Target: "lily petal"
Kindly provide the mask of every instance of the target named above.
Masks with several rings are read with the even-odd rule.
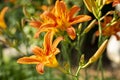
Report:
[[[46,64],[46,66],[51,67],[57,67],[58,65],[58,63],[55,56],[53,56],[49,58],[49,63]]]
[[[60,42],[60,41],[64,39],[62,36],[61,37],[57,37],[54,41],[52,47],[54,48],[58,47],[57,46]]]
[[[49,55],[49,51],[50,51],[52,47],[52,43],[54,32],[52,31],[48,31],[45,36],[44,39],[44,44],[43,42],[44,49],[46,52],[47,50],[46,55]]]
[[[68,28],[66,29],[68,30],[66,30],[69,36],[73,41],[76,37],[75,29],[72,27]]]
[[[33,53],[37,56],[43,57],[44,54],[43,49],[37,46],[32,49]]]
[[[66,10],[66,6],[64,2],[62,1],[57,0],[55,6],[55,10],[56,8],[57,15],[62,15]]]
[[[57,48],[56,48],[52,49],[53,56],[54,55],[55,55],[59,53],[61,51]]]
[[[54,24],[45,24],[41,26],[40,26],[34,37],[37,38],[38,38],[40,33],[43,32],[50,30],[54,28]]]
[[[8,8],[9,7],[5,7],[5,9],[4,7],[0,13],[0,28],[5,29],[6,27],[6,25],[4,19],[5,13],[7,12]]]
[[[6,25],[4,21],[1,21],[0,24],[0,28],[5,29],[6,27]]]
[[[39,21],[30,21],[29,25],[33,27],[38,28],[40,27],[42,23]]]
[[[34,56],[32,56],[30,57],[24,57],[17,60],[17,63],[26,64],[37,64],[41,62],[35,57],[37,56],[32,57]]]
[[[53,22],[56,22],[56,18],[52,13],[45,11],[43,14],[43,15],[48,17],[53,20],[55,21]]]
[[[4,18],[4,16],[8,9],[8,7],[4,7],[0,13],[0,18]]]
[[[44,72],[44,65],[40,63],[36,65],[36,69],[38,73],[43,74]]]
[[[77,6],[73,6],[70,10],[68,14],[70,19],[71,18],[72,18],[74,14],[80,10],[81,9]]]
[[[71,21],[70,19],[71,25],[81,22],[83,22],[91,20],[91,17],[87,15],[80,15],[76,17],[71,19]]]

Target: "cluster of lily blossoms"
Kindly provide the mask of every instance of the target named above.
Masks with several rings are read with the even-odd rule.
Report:
[[[33,55],[29,57],[25,57],[18,59],[18,61],[16,62],[23,64],[37,64],[36,69],[40,74],[43,74],[44,72],[44,66],[52,67],[56,67],[59,66],[58,62],[56,58],[56,53],[57,55],[60,51],[57,47],[57,46],[60,42],[60,41],[64,39],[64,36],[58,36],[53,42],[53,40],[55,33],[67,32],[68,35],[73,41],[76,37],[76,33],[74,28],[75,27],[71,26],[77,23],[83,22],[91,20],[91,17],[87,15],[81,15],[75,16],[73,15],[81,9],[77,6],[73,6],[69,11],[67,8],[64,1],[60,0],[62,1],[57,0],[55,4],[55,5],[51,11],[47,11],[43,12],[44,13],[40,15],[41,21],[34,20],[30,21],[30,25],[38,29],[37,30],[37,31],[35,35],[35,38],[38,38],[41,32],[46,32],[45,37],[44,35],[43,49],[37,46],[32,50],[34,54],[35,55]]]
[[[18,61],[16,62],[23,64],[37,64],[36,67],[36,71],[37,69],[38,73],[43,74],[44,72],[44,66],[51,67],[55,67],[59,66],[59,64],[56,58],[56,55],[61,52],[60,51],[58,47],[57,49],[57,45],[64,39],[64,35],[60,33],[62,33],[66,32],[70,39],[74,40],[76,37],[76,32],[74,27],[72,26],[75,24],[91,20],[91,17],[87,15],[79,15],[75,16],[75,15],[80,9],[79,7],[75,5],[70,9],[68,10],[66,5],[64,1],[62,0],[56,0],[55,6],[50,10],[46,11],[46,9],[40,16],[40,20],[32,20],[28,23],[32,26],[37,29],[37,31],[34,36],[36,38],[38,38],[41,33],[44,32],[45,32],[44,40],[43,44],[43,48],[37,47],[39,46],[34,47],[32,51],[35,54],[29,57],[25,57],[18,59]],[[107,36],[116,35],[116,36],[118,40],[120,39],[117,35],[117,31],[118,33],[120,30],[120,26],[119,28],[120,23],[119,19],[115,19],[110,16],[106,16],[106,15],[102,18],[103,22],[101,21],[102,13],[101,11],[104,5],[107,4],[113,3],[113,7],[120,3],[119,0],[83,0],[89,12],[93,13],[96,19],[89,25],[94,25],[97,19],[98,23],[97,21],[99,29],[95,34],[98,36],[102,36],[100,35]],[[109,40],[105,40],[94,55],[89,60],[82,68],[84,68],[90,64],[94,62],[100,57],[104,50],[107,44],[107,41]],[[88,26],[83,32],[84,33],[88,32],[92,26]],[[56,34],[60,34],[58,35],[57,36],[55,40],[54,37]],[[115,24],[112,24],[113,23]]]

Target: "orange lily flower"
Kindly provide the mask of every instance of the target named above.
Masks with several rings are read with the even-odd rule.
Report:
[[[113,7],[119,4],[120,4],[120,0],[114,0],[112,5]]]
[[[109,24],[111,22],[112,18],[111,16],[106,16],[104,19],[104,21],[105,22],[101,23],[103,30],[102,31],[102,35],[107,36],[115,35],[117,39],[120,39],[120,38],[116,33],[120,31],[120,21],[118,21],[114,24],[110,26],[107,26],[107,24]],[[97,30],[96,33],[97,37],[99,34],[99,32]]]
[[[53,35],[54,35],[53,32],[49,31],[50,32],[47,32],[44,38],[44,42],[43,45],[44,49],[41,48],[36,46],[32,51],[33,51],[34,55],[33,55],[29,57],[25,57],[18,59],[18,61],[16,62],[23,64],[37,64],[36,67],[37,72],[41,74],[45,73],[44,72],[44,66],[51,67],[57,67],[58,65],[58,63],[56,59],[55,55],[59,53],[60,51],[57,47],[57,46],[62,39],[63,41],[63,37],[58,37],[58,38],[54,40],[53,44],[52,45]]]
[[[9,7],[4,7],[0,13],[0,28],[5,29],[6,27],[6,25],[4,19],[5,13],[7,12],[8,8]]]
[[[62,1],[57,0],[55,4],[55,8],[54,6],[53,10],[47,12],[46,10],[41,16],[42,21],[40,25],[39,26],[37,33],[36,32],[35,37],[38,37],[41,32],[50,30],[51,29],[55,31],[67,31],[68,34],[71,39],[75,39],[76,35],[75,30],[72,25],[76,24],[77,23],[88,21],[92,18],[91,17],[87,15],[79,15],[75,17],[74,14],[80,10],[81,9],[77,6],[74,6],[69,10],[68,11],[64,1],[60,0]],[[35,28],[35,23],[31,26],[34,26]]]

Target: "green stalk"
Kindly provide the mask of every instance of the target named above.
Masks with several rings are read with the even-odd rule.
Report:
[[[99,17],[98,21],[98,25],[99,33],[98,46],[99,48],[102,42],[102,30],[101,21]],[[97,73],[98,76],[99,70],[101,70],[101,76],[102,80],[104,80],[104,72],[102,64],[102,58],[101,56],[98,62]]]
[[[0,67],[3,63],[3,56],[2,49],[2,45],[0,45]]]
[[[98,26],[99,34],[98,47],[100,46],[102,39],[102,31],[101,22],[99,18],[98,21]]]
[[[81,69],[81,67],[80,64],[75,74],[74,80],[79,80],[79,72]]]
[[[97,73],[98,76],[99,70],[101,70],[101,80],[104,80],[104,71],[102,63],[102,56],[101,56],[98,62]]]

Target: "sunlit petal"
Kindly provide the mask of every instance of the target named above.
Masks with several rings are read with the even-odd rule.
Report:
[[[60,41],[64,39],[63,37],[57,37],[54,41],[52,47],[55,48],[56,48]]]
[[[40,26],[34,37],[37,38],[38,38],[40,33],[43,32],[50,30],[52,30],[54,28],[54,24],[45,24],[41,26]]]
[[[37,64],[41,62],[37,59],[38,58],[31,56],[33,57],[24,57],[17,60],[17,63],[24,64]]]
[[[36,69],[38,73],[43,74],[44,72],[44,64],[40,63],[36,65]]]
[[[77,6],[73,6],[70,10],[68,14],[69,17],[72,18],[74,14],[80,10],[81,9]]]
[[[6,25],[4,21],[1,21],[0,24],[0,28],[5,29],[6,27]]]
[[[8,9],[8,7],[4,7],[0,13],[0,18],[4,18],[4,16]]]
[[[5,13],[7,12],[8,8],[9,7],[4,7],[0,13],[0,28],[6,29],[4,28],[6,28],[6,24],[4,20]]]
[[[66,29],[68,30],[66,30],[70,38],[73,40],[76,38],[76,33],[74,28],[72,27],[68,28]]]
[[[43,15],[48,17],[53,20],[56,21],[56,19],[55,15],[49,12],[44,12]]]
[[[49,58],[49,63],[46,64],[46,66],[51,67],[57,67],[58,65],[58,63],[55,56],[53,56]]]
[[[59,53],[61,51],[57,48],[53,48],[55,49],[52,49],[52,53],[55,55]]]
[[[44,43],[43,44],[45,52],[46,50],[46,55],[48,55],[50,50],[51,50],[53,37],[54,33],[55,32],[49,31],[48,31],[45,36],[44,39]]]
[[[73,6],[69,11],[69,8],[68,10],[66,5],[64,1],[65,0],[56,0],[56,2],[54,8],[50,11],[46,11],[42,14],[40,16],[42,23],[41,21],[41,25],[35,35],[35,38],[38,38],[40,33],[42,32],[46,32],[50,30],[51,31],[55,32],[58,31],[56,32],[61,31],[66,31],[67,29],[68,28],[74,24],[82,22],[88,21],[92,18],[90,16],[84,15],[80,15],[76,17],[75,14],[75,13],[79,11],[81,9],[77,6]]]
[[[71,25],[81,22],[83,22],[91,20],[91,17],[87,15],[80,15],[76,17],[71,19],[71,21],[70,19]]]
[[[43,49],[37,46],[32,49],[33,53],[37,56],[39,56],[43,57],[44,54]]]
[[[66,10],[66,6],[64,2],[62,1],[57,0],[55,5],[55,9],[57,13],[57,15],[62,15]]]
[[[39,21],[30,21],[29,25],[33,27],[38,28],[40,27],[42,23]]]

